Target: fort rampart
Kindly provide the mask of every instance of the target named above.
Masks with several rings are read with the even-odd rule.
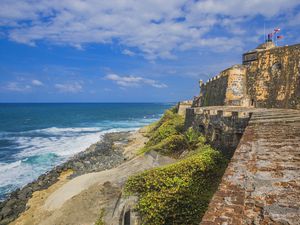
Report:
[[[265,49],[262,45],[255,49],[243,55],[243,65],[235,65],[223,71],[218,75],[208,80],[206,83],[200,82],[201,91],[199,96],[194,102],[194,106],[237,106],[263,108],[289,108],[300,109],[300,44],[296,45],[280,47],[270,46]]]
[[[291,46],[277,47],[271,42],[267,42],[244,54],[242,65],[236,65],[223,71],[218,75],[204,83],[200,81],[200,95],[194,99],[192,107],[186,109],[186,119],[185,124],[186,128],[192,127],[203,133],[211,145],[222,152],[231,160],[219,186],[202,220],[201,225],[252,225],[256,224],[293,225],[300,225],[300,219],[300,130],[300,44]]]

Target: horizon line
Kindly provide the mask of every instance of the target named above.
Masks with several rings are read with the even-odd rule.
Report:
[[[0,102],[0,104],[104,104],[108,103],[111,104],[131,104],[154,103],[176,103],[180,101],[175,101],[157,102],[136,102],[132,101],[134,102]]]

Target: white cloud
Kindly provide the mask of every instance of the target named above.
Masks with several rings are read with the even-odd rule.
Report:
[[[231,44],[237,40],[239,41],[232,46],[243,44],[242,40],[249,34],[249,28],[242,23],[258,15],[269,19],[285,13],[292,14],[291,10],[300,4],[299,0],[253,0],[249,1],[241,0],[209,0],[195,1],[173,0],[146,0],[142,1],[128,0],[103,1],[95,0],[84,1],[80,0],[25,0],[21,1],[1,0],[0,5],[0,26],[7,26],[7,34],[10,39],[19,42],[34,45],[36,41],[41,40],[56,44],[67,44],[80,49],[89,43],[111,43],[117,40],[119,44],[129,48],[133,47],[140,50],[147,59],[166,58],[174,58],[174,50],[185,50],[204,47],[211,47],[211,41],[217,49],[223,49],[225,39]],[[215,40],[208,37],[209,32],[220,26],[224,27],[231,35],[227,36],[222,32],[214,33]],[[123,54],[132,55],[131,51],[124,49]],[[233,48],[227,44],[226,50]],[[230,36],[239,36],[234,38]]]
[[[35,79],[33,80],[32,81],[32,85],[37,86],[43,86],[44,84],[40,81]]]
[[[81,84],[78,82],[73,82],[71,83],[59,83],[55,84],[55,87],[58,91],[66,93],[76,93],[81,92],[83,88]]]
[[[290,1],[282,0],[263,0],[265,1],[257,0],[246,1],[242,0],[228,0],[225,2],[222,0],[204,0],[202,1],[198,1],[195,5],[196,10],[200,13],[214,14],[231,16],[232,17],[242,17],[260,15],[267,17],[272,17],[276,15],[292,8],[299,4],[299,0],[288,0]]]
[[[127,49],[124,49],[122,52],[122,54],[130,56],[134,56],[136,54],[134,52]]]
[[[109,80],[111,80],[118,84],[119,86],[124,87],[136,87],[144,85],[148,85],[157,88],[166,88],[167,86],[166,84],[158,82],[159,81],[154,80],[131,75],[129,76],[120,76],[116,74],[108,74],[105,78]]]
[[[4,86],[4,89],[9,91],[16,92],[25,92],[31,90],[31,86],[29,85],[18,82],[9,82],[8,84]]]

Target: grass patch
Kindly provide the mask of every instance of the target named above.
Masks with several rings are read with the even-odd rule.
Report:
[[[187,149],[188,146],[185,139],[183,135],[179,134],[176,134],[169,136],[162,140],[156,144],[152,145],[149,145],[141,149],[141,153],[147,152],[153,150],[158,152],[164,155],[176,155],[177,152],[178,154],[183,151],[181,150]]]
[[[159,121],[154,124],[152,128],[148,134],[150,138],[149,143],[148,141],[147,145],[156,144],[163,139],[170,135],[182,133],[184,126],[184,118],[176,113],[170,110],[167,110],[163,116]]]
[[[95,221],[95,225],[105,225],[103,221],[104,213],[104,209],[101,209],[100,212],[99,216],[96,222]]]
[[[160,120],[152,124],[147,127],[147,132],[146,136],[149,137],[149,141],[146,143],[145,147],[140,150],[139,153],[143,153],[154,150],[162,154],[172,156],[176,156],[180,155],[183,151],[188,150],[193,150],[199,147],[204,145],[206,141],[205,137],[198,132],[191,128],[184,132],[184,118],[176,113],[175,108],[166,111]]]

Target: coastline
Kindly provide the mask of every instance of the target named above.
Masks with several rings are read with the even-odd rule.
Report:
[[[50,194],[62,185],[78,176],[89,173],[93,173],[113,168],[132,158],[135,154],[133,149],[137,150],[146,141],[142,134],[142,128],[137,131],[118,132],[108,133],[103,136],[103,139],[93,144],[85,150],[75,155],[66,162],[39,176],[38,179],[26,185],[22,188],[12,192],[5,201],[0,202],[0,224],[23,224],[25,223],[16,222],[19,218],[23,218],[34,209],[36,211],[46,198]],[[31,222],[25,224],[32,224]]]
[[[138,150],[143,147],[148,138],[144,136],[144,132],[142,128],[139,131],[133,132],[128,136],[128,143],[122,144],[117,141],[114,144],[120,145],[126,159],[121,163],[113,168],[100,171],[83,174],[70,179],[63,173],[59,180],[48,188],[40,192],[35,192],[28,202],[29,209],[22,213],[17,219],[10,223],[10,225],[68,225],[76,224],[80,225],[93,224],[99,219],[103,211],[108,212],[104,217],[105,221],[109,221],[109,224],[118,224],[120,214],[123,209],[124,202],[127,202],[123,195],[123,188],[128,177],[146,170],[176,162],[176,160],[167,156],[162,156],[157,153],[152,151],[148,153],[137,155]]]

